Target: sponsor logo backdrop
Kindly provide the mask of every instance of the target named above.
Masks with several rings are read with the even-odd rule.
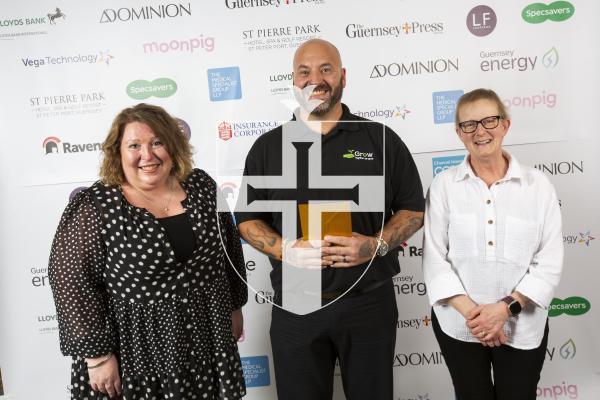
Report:
[[[61,213],[72,194],[97,179],[101,142],[118,110],[143,101],[163,106],[175,117],[195,148],[195,164],[217,177],[229,200],[235,198],[246,152],[259,136],[291,117],[291,65],[294,48],[311,37],[326,37],[338,46],[348,73],[344,101],[357,114],[386,123],[401,136],[413,153],[426,189],[436,174],[459,163],[466,154],[453,129],[455,102],[462,93],[479,86],[496,89],[512,115],[513,124],[504,144],[521,162],[541,170],[556,185],[564,219],[565,269],[550,309],[551,332],[546,361],[537,393],[540,399],[595,399],[600,391],[600,351],[597,345],[600,295],[596,287],[600,277],[600,220],[598,216],[600,168],[595,119],[600,89],[600,52],[598,48],[600,3],[590,1],[522,2],[490,1],[481,3],[436,1],[242,0],[188,1],[166,0],[111,2],[96,5],[69,0],[58,3],[44,0],[33,2],[8,2],[0,14],[3,81],[0,109],[3,130],[0,163],[0,361],[5,399],[68,399],[69,360],[59,354],[56,316],[47,277],[47,263],[51,241]],[[430,309],[421,270],[422,232],[405,242],[399,255],[402,271],[394,280],[399,316],[394,359],[395,399],[454,400],[450,378],[430,326]],[[267,275],[271,267],[264,256],[244,243],[250,291],[244,312],[246,324],[240,347],[250,400],[275,399],[275,380],[268,333],[273,292]],[[335,400],[344,399],[340,376],[336,373]]]

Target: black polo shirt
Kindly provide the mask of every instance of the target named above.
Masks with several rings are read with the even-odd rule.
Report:
[[[322,175],[327,176],[351,175],[355,176],[382,175],[384,166],[384,134],[385,141],[385,222],[389,220],[396,210],[424,211],[423,191],[418,171],[409,150],[393,130],[379,123],[362,118],[351,113],[347,106],[343,104],[343,113],[339,123],[328,133],[321,136],[322,158]],[[257,139],[247,155],[244,172],[245,176],[281,175],[282,165],[282,127],[280,126],[264,134]],[[367,263],[349,268],[325,268],[322,272],[322,292],[330,292],[348,289],[359,279],[367,267]],[[384,257],[375,257],[372,264],[355,288],[359,288],[388,279],[400,272],[398,257],[398,250],[394,249]],[[382,226],[383,213],[355,212],[351,215],[353,231],[366,235],[372,236],[379,232]],[[258,219],[263,220],[281,234],[282,230],[282,214],[277,212],[235,212],[237,223]],[[247,201],[260,200],[278,200],[289,198],[289,194],[280,189],[250,191]],[[272,266],[271,279],[274,290],[278,294],[281,289],[281,261],[270,258]],[[298,175],[308,172],[308,159],[299,155],[302,151],[308,152],[306,145],[295,145],[298,153]],[[338,191],[320,190],[317,194],[319,200],[350,200],[341,198]],[[296,197],[297,203],[306,203],[314,199],[315,191],[297,190]],[[301,229],[298,217],[298,230],[297,237],[301,237]]]

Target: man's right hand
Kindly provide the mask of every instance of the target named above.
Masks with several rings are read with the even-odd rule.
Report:
[[[93,390],[107,394],[112,399],[122,395],[122,387],[119,372],[117,358],[113,355],[106,363],[96,368],[88,369],[89,381],[90,385]],[[106,355],[102,357],[94,358],[86,358],[87,366],[93,366],[106,359]]]

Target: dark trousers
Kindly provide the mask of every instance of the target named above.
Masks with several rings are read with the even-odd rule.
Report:
[[[432,326],[452,379],[457,400],[535,400],[537,384],[539,380],[546,352],[549,328],[547,321],[542,342],[538,348],[529,350],[517,349],[507,345],[502,345],[498,347],[486,347],[478,343],[466,342],[454,339],[443,332],[432,309]],[[490,372],[492,366],[494,374]]]
[[[283,400],[331,400],[333,393],[333,384],[335,361],[339,359],[344,391],[347,400],[362,400],[366,399],[389,400],[393,399],[393,362],[398,314],[393,286],[391,281],[367,293],[351,298],[343,298],[315,312],[305,315],[297,315],[273,306],[270,332],[278,399]]]

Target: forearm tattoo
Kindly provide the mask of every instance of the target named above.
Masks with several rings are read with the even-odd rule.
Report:
[[[277,258],[281,258],[281,250],[274,248],[280,236],[269,226],[265,222],[256,220],[258,221],[248,221],[240,225],[240,232],[243,238],[256,249],[266,254]]]
[[[372,257],[376,249],[377,243],[376,241],[372,240],[366,240],[360,247],[358,256],[361,258],[368,257]]]
[[[413,211],[401,210],[394,215],[386,225],[386,229],[389,226],[392,230],[388,245],[390,249],[396,248],[413,235],[423,224],[423,213]]]

